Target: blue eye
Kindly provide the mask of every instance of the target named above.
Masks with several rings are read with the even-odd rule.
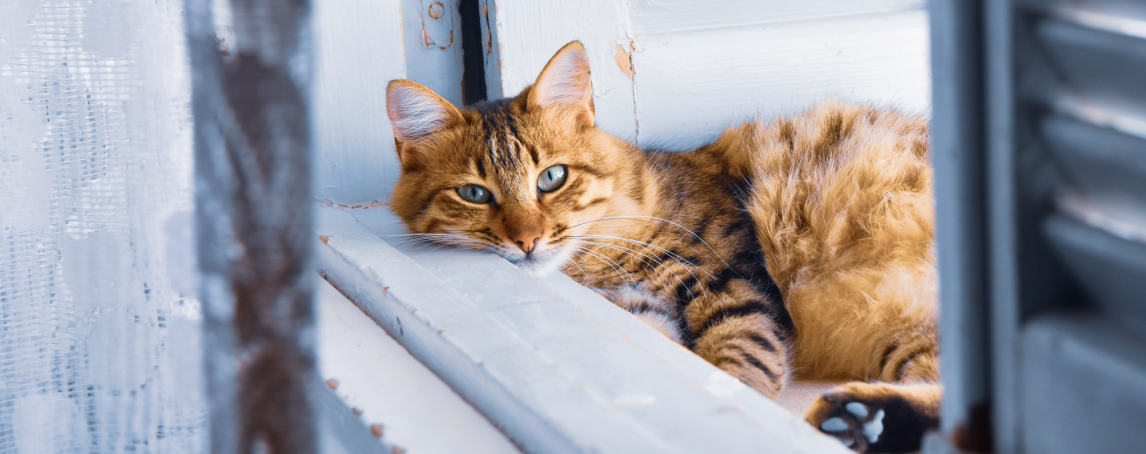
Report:
[[[567,174],[565,165],[551,166],[542,172],[537,182],[538,188],[541,192],[550,192],[558,189],[566,182]]]
[[[457,189],[457,193],[465,200],[472,203],[483,204],[490,202],[490,194],[488,190],[482,186],[469,184],[462,186]]]

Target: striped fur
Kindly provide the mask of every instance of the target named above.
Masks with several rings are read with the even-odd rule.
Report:
[[[889,111],[828,101],[797,117],[767,123],[756,121],[726,131],[715,143],[685,154],[645,151],[594,128],[586,58],[578,42],[561,49],[538,79],[552,89],[527,88],[517,97],[458,109],[413,81],[393,81],[387,94],[390,113],[417,112],[421,117],[399,123],[432,125],[433,131],[394,129],[403,168],[391,205],[412,232],[428,240],[497,253],[523,268],[538,273],[558,270],[594,289],[682,345],[766,395],[775,397],[789,378],[935,382],[938,378],[935,320],[936,300],[931,191],[925,122]],[[939,386],[883,384],[869,389],[858,383],[826,395],[807,416],[818,427],[853,399],[873,403],[904,385],[902,396],[928,424],[937,417]],[[566,165],[569,179],[558,190],[542,193],[536,183],[543,170],[555,165]],[[455,189],[468,184],[483,186],[493,195],[491,203],[468,203]],[[531,253],[513,241],[526,231],[541,234]],[[892,434],[907,439],[922,434]]]

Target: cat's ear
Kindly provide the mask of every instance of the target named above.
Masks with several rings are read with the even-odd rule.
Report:
[[[583,126],[590,127],[594,125],[594,110],[589,61],[583,45],[578,41],[573,41],[561,48],[549,61],[530,90],[527,101],[529,109],[543,109],[553,107],[568,109],[576,114],[578,120]]]
[[[459,110],[449,102],[424,86],[408,80],[393,80],[388,84],[386,98],[386,108],[394,133],[399,159],[403,165],[410,165],[411,156],[406,151],[408,143],[417,141],[435,133],[450,125],[464,120]]]

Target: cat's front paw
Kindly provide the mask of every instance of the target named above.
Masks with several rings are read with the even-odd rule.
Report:
[[[809,410],[806,416],[807,421],[826,434],[835,437],[851,449],[861,453],[903,453],[920,451],[922,437],[926,431],[936,427],[938,423],[934,408],[928,406],[926,401],[921,402],[913,392],[900,393],[896,388],[911,385],[900,385],[853,383],[835,389],[819,398]]]

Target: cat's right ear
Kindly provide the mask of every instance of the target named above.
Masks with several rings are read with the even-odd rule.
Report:
[[[441,130],[450,125],[464,120],[459,110],[449,102],[424,86],[410,80],[393,80],[388,84],[386,98],[387,113],[394,131],[397,153],[403,166],[411,165],[414,158],[409,151],[409,145]]]

